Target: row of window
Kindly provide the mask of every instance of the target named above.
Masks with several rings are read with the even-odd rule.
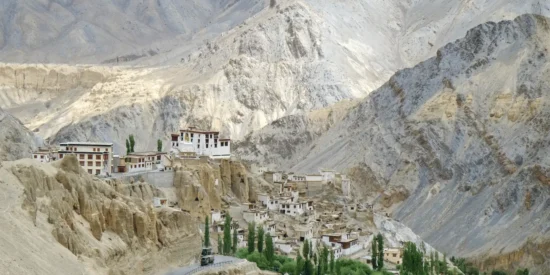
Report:
[[[79,154],[79,160],[80,158],[82,160],[86,158],[86,155],[84,154]],[[88,154],[87,157],[88,160],[92,160],[94,155],[93,154]],[[96,156],[95,159],[97,160],[101,160],[101,155],[95,155]]]
[[[96,161],[95,164],[95,166],[100,166],[101,168],[102,164],[101,161]],[[88,161],[87,164],[87,166],[94,166],[94,162],[92,161]],[[80,166],[85,166],[86,162],[85,161],[81,161],[79,162]]]
[[[100,174],[100,170],[98,169],[95,170],[95,175],[99,175]],[[93,169],[88,169],[88,173],[90,174],[94,174],[93,171]]]

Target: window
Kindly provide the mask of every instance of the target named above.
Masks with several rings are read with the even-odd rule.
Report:
[[[215,141],[214,146],[214,148],[217,148],[217,143]]]
[[[37,155],[33,155],[33,158],[36,159],[37,159]]]
[[[83,161],[81,161],[79,162],[80,166],[84,166],[85,164],[85,162]]]
[[[85,155],[84,154],[80,154],[79,157],[79,159],[84,159],[85,157]]]
[[[87,164],[89,166],[93,166],[93,162],[92,161],[88,161]]]
[[[99,161],[97,161],[96,164],[96,166],[101,166],[101,162]]]
[[[395,253],[393,253],[393,257],[397,257],[397,254]]]
[[[94,153],[95,151],[96,153],[96,148],[92,148]]]
[[[92,174],[92,169],[88,169],[88,173],[91,174]]]
[[[200,148],[200,144],[197,144],[197,148]]]
[[[157,160],[161,160],[161,156],[159,156],[161,155],[157,156]]]
[[[100,174],[100,170],[98,168],[96,171],[96,175],[99,175]]]
[[[96,160],[101,160],[101,155],[96,155]]]
[[[107,148],[106,147],[105,152],[109,152],[109,149]]]
[[[44,155],[41,155],[40,158],[43,159],[44,159]]]
[[[209,144],[207,142],[206,147],[207,148],[209,148]]]
[[[63,154],[59,154],[59,157],[60,159],[64,157],[64,155]]]
[[[92,154],[88,154],[87,158],[90,160],[93,159],[93,155]]]

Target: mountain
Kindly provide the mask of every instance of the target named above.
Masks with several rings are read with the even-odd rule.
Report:
[[[320,167],[332,167],[349,172],[354,178],[357,191],[367,188],[381,195],[375,200],[390,208],[394,216],[419,234],[437,249],[472,258],[489,267],[536,266],[536,271],[548,268],[550,216],[547,210],[550,199],[550,158],[546,153],[549,149],[550,81],[550,19],[539,15],[523,15],[511,21],[489,22],[469,30],[465,37],[447,45],[437,51],[435,56],[411,68],[399,71],[385,84],[365,98],[361,103],[351,108],[342,120],[300,147],[285,151],[278,150],[279,140],[270,140],[254,154],[242,155],[250,160],[266,163],[278,158],[283,168],[305,172],[314,171]],[[282,124],[278,121],[250,136],[246,140],[265,140],[272,133],[297,129],[294,136],[307,136],[312,132],[308,124],[287,122]],[[271,159],[262,157],[268,152]]]
[[[29,128],[51,142],[71,140],[113,141],[117,151],[122,151],[125,138],[130,134],[136,134],[138,150],[154,147],[158,138],[167,138],[170,132],[189,125],[219,130],[226,136],[238,140],[280,118],[287,116],[302,116],[311,110],[322,109],[342,100],[362,98],[388,80],[395,71],[423,60],[434,54],[436,48],[463,35],[467,29],[490,19],[512,18],[524,12],[550,12],[548,4],[531,1],[508,0],[467,2],[457,1],[373,1],[356,0],[345,2],[302,0],[246,1],[136,1],[103,0],[99,1],[41,1],[36,2],[4,1],[0,8],[3,15],[0,58],[7,63],[0,66],[0,82],[3,92],[0,96],[0,106],[18,118]],[[44,62],[91,64],[97,65],[76,65],[34,64]]]
[[[0,108],[0,161],[13,160],[24,158],[29,158],[33,149],[36,148],[37,140],[33,134],[18,120]]]

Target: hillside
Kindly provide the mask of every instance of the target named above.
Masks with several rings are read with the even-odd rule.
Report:
[[[26,157],[30,157],[31,152],[37,146],[37,140],[34,135],[16,118],[11,115],[0,108],[0,129],[2,129],[0,132],[0,161],[10,160],[14,160]]]
[[[126,1],[103,0],[90,3],[83,1],[52,1],[47,4],[10,1],[2,6],[4,31],[1,55],[3,61],[29,63],[25,65],[12,63],[0,65],[0,106],[18,118],[30,129],[52,142],[71,140],[112,141],[120,152],[125,138],[130,134],[138,135],[138,150],[154,147],[158,138],[167,138],[170,132],[189,125],[220,130],[225,135],[237,140],[284,116],[300,116],[312,110],[325,108],[341,100],[361,98],[384,83],[397,70],[425,59],[434,54],[437,48],[452,40],[462,36],[467,29],[491,19],[511,18],[525,12],[550,13],[550,6],[533,1],[506,0],[469,2],[453,1],[351,1],[344,3],[329,1],[277,0],[272,7],[265,1],[188,1],[181,3],[174,1]],[[41,65],[32,62],[90,63],[102,65]],[[64,16],[75,17],[74,21],[58,20]],[[118,63],[112,59],[120,55]]]
[[[546,211],[550,193],[548,182],[550,159],[546,153],[550,143],[548,133],[550,103],[547,92],[550,88],[550,69],[548,59],[550,44],[550,19],[541,16],[523,15],[512,21],[491,22],[480,25],[468,31],[465,37],[440,49],[435,56],[412,68],[399,71],[385,84],[348,112],[342,121],[333,126],[308,146],[296,149],[294,155],[281,155],[285,167],[298,171],[313,171],[320,167],[333,167],[345,169],[356,175],[356,189],[388,190],[383,196],[401,196],[386,206],[398,203],[393,214],[438,249],[481,260],[491,258],[486,265],[508,268],[511,263],[538,266],[547,264],[549,223],[550,217]],[[307,130],[305,126],[285,124],[280,127],[282,131],[296,127]],[[279,154],[274,144],[263,151]],[[261,157],[256,160],[269,162]]]

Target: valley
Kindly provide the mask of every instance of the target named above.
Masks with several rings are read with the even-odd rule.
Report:
[[[7,199],[1,216],[7,236],[0,240],[15,249],[15,239],[30,238],[25,247],[14,254],[31,260],[16,264],[18,258],[3,251],[11,273],[162,274],[197,261],[194,253],[177,256],[188,245],[198,252],[202,219],[215,211],[230,212],[246,235],[246,207],[269,212],[269,218],[292,226],[276,229],[292,242],[299,238],[296,229],[309,226],[313,235],[355,233],[365,251],[350,258],[360,259],[368,253],[373,236],[380,232],[390,246],[403,247],[407,241],[428,246],[428,250],[465,259],[483,271],[529,269],[532,274],[545,274],[550,262],[550,159],[548,153],[550,69],[550,4],[545,1],[494,0],[462,1],[267,0],[179,1],[172,0],[26,1],[6,0],[0,7],[0,162],[2,193]],[[287,197],[284,188],[302,189],[299,201],[312,199],[318,208],[313,216],[288,217],[269,207],[266,198]],[[333,170],[351,182],[348,190],[325,180],[319,193],[305,194],[299,176],[317,175],[322,170]],[[87,161],[63,145],[71,142],[80,146],[107,145],[109,163]],[[40,257],[63,258],[63,267],[38,264]],[[346,210],[350,204],[369,214],[366,220]],[[297,258],[302,242],[298,242],[286,256]],[[269,181],[265,173],[280,173],[288,178]],[[48,243],[55,243],[51,256],[43,256]],[[135,150],[127,148],[130,136],[137,141]],[[154,164],[142,159],[151,155],[160,156]],[[74,164],[62,157],[73,154],[79,157]],[[320,219],[337,213],[339,221]],[[338,230],[323,225],[342,222]],[[269,271],[244,266],[257,274]],[[156,207],[158,198],[171,204]],[[27,234],[13,229],[17,227],[28,228]],[[207,135],[196,142],[192,135]],[[191,142],[183,136],[191,132]]]

